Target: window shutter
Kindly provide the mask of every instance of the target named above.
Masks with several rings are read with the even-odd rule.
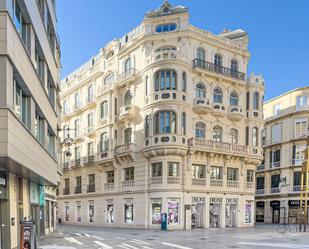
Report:
[[[296,145],[293,145],[292,150],[292,159],[295,159],[296,155]]]

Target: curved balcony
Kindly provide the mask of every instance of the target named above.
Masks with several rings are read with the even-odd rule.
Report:
[[[126,106],[122,106],[120,107],[119,120],[120,121],[126,122],[132,120],[136,117],[138,113],[138,109],[136,105],[131,105],[133,104]]]
[[[208,113],[211,109],[211,107],[210,100],[205,98],[195,98],[194,101],[193,107],[193,111],[197,113],[198,114],[204,114]]]
[[[182,91],[172,90],[165,90],[163,91],[157,91],[150,95],[145,97],[145,102],[146,104],[150,104],[155,102],[172,101],[182,101],[180,102],[186,101],[186,93]]]
[[[152,157],[163,155],[177,155],[184,156],[187,152],[187,141],[186,137],[182,135],[170,134],[158,134],[151,137],[146,138],[143,151],[145,155],[147,158]]]
[[[212,106],[212,114],[215,116],[224,116],[226,112],[226,109],[224,104],[220,103],[213,103]]]
[[[114,151],[114,155],[116,159],[117,159],[119,163],[124,164],[134,161],[135,159],[134,155],[136,150],[136,144],[132,143],[130,144],[123,144],[116,147]]]
[[[85,129],[85,135],[89,137],[92,137],[96,135],[96,130],[94,126],[90,126],[86,128]]]
[[[228,118],[233,121],[240,121],[243,117],[242,107],[240,106],[230,106],[228,114]]]
[[[136,69],[135,68],[131,68],[126,71],[120,74],[119,73],[118,80],[118,87],[121,87],[132,82],[136,79],[137,73]]]

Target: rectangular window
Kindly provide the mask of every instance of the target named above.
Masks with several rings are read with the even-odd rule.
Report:
[[[211,179],[222,180],[223,167],[222,169],[222,167],[212,166],[211,169],[211,176],[210,174]]]
[[[297,96],[296,101],[296,110],[299,110],[305,107],[307,107],[308,103],[307,100],[307,96]]]
[[[81,180],[82,182],[81,176],[79,176],[75,178],[76,180],[76,187],[81,187]]]
[[[295,138],[298,138],[307,136],[307,128],[308,130],[307,122],[307,118],[299,118],[294,120],[294,130]]]
[[[77,222],[81,222],[81,204],[82,203],[78,202],[76,204],[76,220]]]
[[[172,225],[175,225],[180,223],[180,218],[179,220],[180,212],[179,207],[180,203],[179,199],[168,199],[168,223]]]
[[[256,180],[256,184],[257,182],[256,186],[257,190],[264,189],[264,177],[257,177]]]
[[[89,128],[93,127],[94,122],[93,113],[89,113],[87,117],[87,121],[88,127]]]
[[[107,176],[107,183],[114,183],[114,170],[110,171],[108,171],[106,172]]]
[[[276,175],[271,175],[271,188],[277,188],[279,187],[280,179],[280,175],[278,174]]]
[[[159,163],[152,163],[151,166],[151,177],[162,177],[162,162],[157,162]]]
[[[94,186],[95,184],[95,174],[92,174],[88,175],[88,177],[89,185]]]
[[[293,145],[292,158],[292,164],[295,165],[301,165],[305,157],[305,153],[303,152],[305,152],[306,144],[295,144],[297,145]]]
[[[192,178],[205,178],[206,176],[206,166],[204,165],[192,165]]]
[[[238,179],[238,169],[234,168],[227,168],[227,180],[230,181],[237,181]]]
[[[182,134],[185,135],[186,135],[186,114],[184,111],[182,114]]]
[[[69,204],[65,204],[65,221],[70,221],[70,209]]]
[[[108,103],[109,102],[105,101],[101,103],[101,119],[102,119],[108,116]]]
[[[279,124],[273,125],[271,128],[271,137],[272,143],[277,143],[281,142],[282,134],[282,125],[281,123]]]
[[[74,155],[75,153],[74,157],[75,155],[75,160],[80,160],[80,146],[76,146],[74,149]]]
[[[44,123],[43,119],[44,120],[38,113],[37,111],[36,113],[34,122],[35,128],[35,136],[40,143],[43,144],[44,140]]]
[[[253,182],[254,180],[254,170],[247,170],[247,182]]]
[[[248,147],[249,143],[249,127],[246,127],[246,144]]]
[[[281,156],[281,149],[279,148],[275,148],[270,151],[270,166],[271,168],[275,167],[279,167],[280,166]]]
[[[125,168],[124,171],[124,180],[127,181],[134,180],[134,167],[128,167],[130,168]]]
[[[179,175],[179,163],[175,162],[168,162],[168,176],[171,177],[178,177]]]
[[[87,144],[87,151],[88,157],[95,155],[94,154],[93,146],[93,142],[91,142]]]
[[[69,189],[68,188],[70,187],[70,183],[69,179],[65,179],[64,182],[65,188]]]
[[[301,186],[301,171],[296,171],[298,172],[294,172],[293,177],[293,186]]]
[[[281,109],[281,104],[279,103],[280,104],[275,104],[273,108],[273,115],[275,116],[279,114]]]

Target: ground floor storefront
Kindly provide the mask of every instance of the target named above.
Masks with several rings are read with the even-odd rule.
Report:
[[[131,194],[100,196],[76,196],[69,198],[59,198],[57,211],[58,217],[58,221],[65,224],[74,224],[89,225],[111,227],[125,227],[155,229],[160,229],[162,221],[162,214],[166,217],[169,230],[180,229],[209,228],[242,227],[251,227],[254,223],[254,195],[234,195],[203,193],[165,192],[155,192],[153,193],[147,193]]]
[[[42,186],[32,182],[28,179],[16,175],[4,170],[0,170],[0,249],[20,248],[21,228],[21,222],[30,222],[34,224],[34,227],[32,231],[32,236],[36,235],[37,239],[44,236],[53,232],[55,227],[55,193],[52,188],[48,189],[46,186]]]
[[[258,223],[266,223],[283,224],[287,223],[292,224],[298,224],[301,222],[300,209],[300,200],[296,198],[280,198],[276,199],[257,199],[255,202],[255,221]],[[308,211],[309,214],[309,208]],[[309,201],[308,204],[309,206]],[[309,219],[308,222],[309,224]]]

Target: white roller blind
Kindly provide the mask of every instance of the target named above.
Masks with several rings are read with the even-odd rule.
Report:
[[[282,124],[275,124],[277,125],[273,125],[271,128],[271,137],[272,143],[276,143],[281,141],[282,133]]]

